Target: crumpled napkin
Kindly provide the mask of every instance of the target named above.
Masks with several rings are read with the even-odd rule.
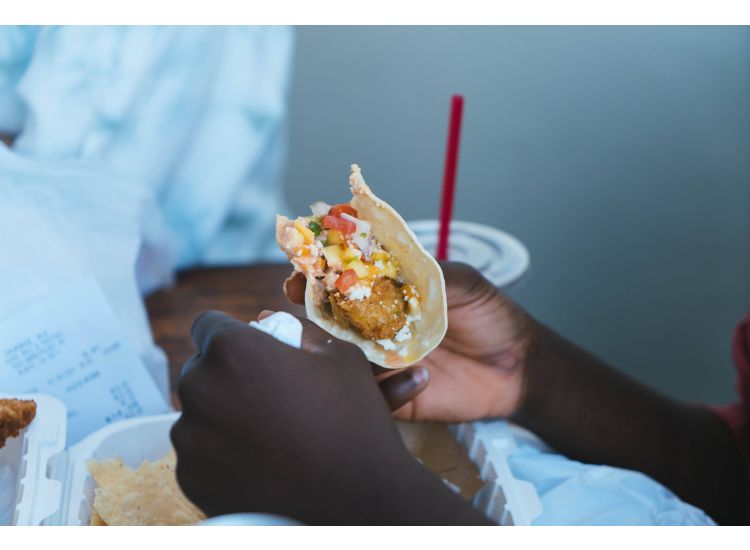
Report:
[[[285,344],[300,349],[303,328],[301,322],[294,316],[286,312],[277,312],[259,322],[253,321],[249,323],[249,325],[270,335]]]
[[[543,506],[543,513],[533,521],[533,525],[715,525],[714,521],[701,510],[681,500],[668,489],[649,477],[641,473],[608,466],[584,464],[535,446],[520,443],[518,450],[509,457],[509,465],[515,477],[531,482],[536,489]]]

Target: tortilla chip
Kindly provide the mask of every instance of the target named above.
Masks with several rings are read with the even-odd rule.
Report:
[[[120,458],[108,459],[100,461],[89,461],[88,467],[91,474],[98,486],[105,486],[115,483],[122,478],[127,467],[124,464]]]
[[[204,519],[205,515],[185,497],[178,485],[175,474],[176,456],[173,450],[165,457],[155,462],[144,461],[136,471],[125,465],[118,459],[112,459],[99,462],[93,461],[89,463],[89,468],[98,486],[95,490],[92,514],[92,525],[95,512],[105,525],[131,526],[140,525],[193,525]]]
[[[90,526],[106,526],[107,524],[101,517],[98,513],[94,507],[91,514]]]

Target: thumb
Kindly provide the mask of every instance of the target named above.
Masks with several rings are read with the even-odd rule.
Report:
[[[411,401],[426,388],[430,378],[429,371],[424,367],[413,367],[398,371],[391,375],[380,379],[378,383],[381,392],[391,410],[394,411]]]
[[[295,270],[284,282],[283,287],[284,292],[288,299],[293,303],[301,305],[305,304],[306,277],[300,272]]]

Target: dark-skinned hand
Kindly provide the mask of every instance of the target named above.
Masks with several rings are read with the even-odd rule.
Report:
[[[170,433],[178,456],[177,479],[186,495],[209,516],[239,512],[275,513],[310,524],[480,524],[488,521],[409,455],[399,436],[387,404],[361,351],[356,346],[339,341],[304,319],[303,349],[292,348],[264,333],[220,312],[207,312],[197,319],[191,332],[199,353],[187,362],[178,389],[184,412]]]
[[[446,283],[448,314],[448,328],[444,341],[417,366],[397,371],[377,371],[377,378],[381,384],[391,380],[385,392],[400,396],[396,404],[407,403],[395,411],[395,418],[403,420],[453,422],[469,421],[489,417],[510,416],[519,409],[524,391],[526,358],[535,326],[534,321],[520,308],[508,299],[476,270],[465,264],[443,261],[442,267]],[[288,280],[284,289],[292,302],[304,304],[305,278],[299,274]]]

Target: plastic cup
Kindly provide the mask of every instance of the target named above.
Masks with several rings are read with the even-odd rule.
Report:
[[[519,240],[509,234],[491,226],[465,221],[451,221],[450,230],[448,260],[467,263],[475,268],[497,287],[506,289],[518,282],[529,269],[530,261],[528,250]],[[438,233],[438,220],[418,220],[407,223],[427,251],[434,255],[437,247]]]

